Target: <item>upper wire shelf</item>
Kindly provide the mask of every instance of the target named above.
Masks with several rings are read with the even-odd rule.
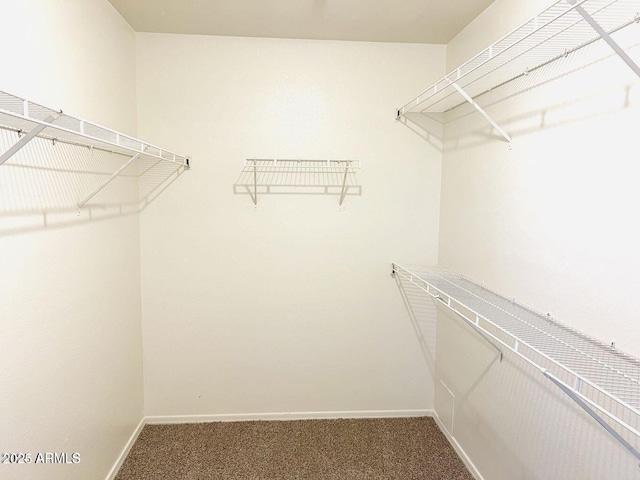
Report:
[[[0,126],[23,133],[28,137],[29,133],[36,132],[31,135],[53,140],[94,148],[98,148],[122,155],[154,158],[160,161],[172,162],[190,168],[190,157],[177,154],[154,145],[86,120],[66,114],[61,111],[52,109],[0,90]],[[4,152],[0,160],[0,164],[7,160],[11,152]]]
[[[536,16],[501,38],[422,92],[397,111],[398,119],[409,112],[424,113],[443,113],[465,102],[456,95],[460,92],[467,101],[544,66],[602,38],[611,44],[609,35],[631,24],[640,22],[640,0],[560,0]],[[640,75],[640,70],[635,64],[630,66]],[[619,55],[624,56],[624,52],[616,50]]]
[[[508,350],[539,370],[596,420],[630,452],[640,461],[640,360],[621,352],[606,344],[555,320],[548,315],[543,315],[498,294],[462,276],[438,267],[411,267],[411,271],[394,263],[393,273],[417,286],[459,316],[498,351]]]

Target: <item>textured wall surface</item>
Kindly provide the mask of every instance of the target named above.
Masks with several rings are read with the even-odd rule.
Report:
[[[425,361],[397,286],[389,276],[392,261],[436,262],[441,152],[394,118],[394,109],[444,72],[445,46],[280,40],[137,34],[139,135],[175,144],[194,155],[194,168],[141,216],[146,407],[149,415],[315,412],[431,409],[434,374]],[[361,159],[363,167],[355,176],[362,191],[347,195],[342,212],[338,207],[338,196],[296,187],[287,194],[259,194],[257,211],[245,189],[235,195],[234,184],[242,183],[242,161],[253,158]],[[308,179],[290,178],[294,185],[323,179],[312,175]]]

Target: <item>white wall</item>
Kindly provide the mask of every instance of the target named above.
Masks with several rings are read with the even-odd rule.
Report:
[[[96,152],[95,157],[61,144],[52,149],[46,142],[35,142],[0,168],[0,328],[0,452],[52,452],[81,453],[79,465],[0,465],[1,479],[104,479],[143,415],[142,366],[140,313],[139,224],[136,215],[117,215],[97,221],[89,217],[86,209],[78,218],[68,200],[77,194],[73,186],[92,176],[62,170],[83,168],[104,158]],[[0,89],[133,134],[136,128],[135,73],[135,34],[106,0],[27,0],[18,2],[1,0],[0,5],[0,38],[4,48]],[[111,191],[112,197],[137,198],[137,189],[124,183]],[[0,139],[2,152],[14,134],[4,133]],[[64,222],[49,222],[51,213],[65,217]],[[39,184],[47,179],[60,182]]]
[[[389,277],[391,261],[436,263],[441,153],[394,119],[394,109],[422,87],[444,74],[444,46],[307,41],[137,34],[138,134],[193,154],[193,168],[141,215],[145,398],[147,415],[192,415],[431,409],[434,382],[395,282]],[[280,158],[361,159],[364,167],[357,175],[363,195],[346,197],[344,211],[339,211],[336,195],[260,195],[256,212],[248,195],[234,194],[233,186],[241,174],[244,157]]]
[[[522,83],[506,86],[478,100],[513,137],[512,151],[492,134],[485,121],[466,106],[448,114],[443,161],[439,264],[478,281],[541,312],[550,312],[554,317],[608,343],[615,340],[619,349],[640,357],[640,327],[637,318],[640,281],[640,229],[636,220],[640,194],[637,185],[637,126],[640,120],[640,82],[620,59],[611,57],[607,46],[597,46],[573,56],[545,71],[531,75]],[[637,461],[616,444],[574,405],[568,404],[536,374],[515,365],[494,365],[480,372],[481,348],[475,345],[473,334],[451,333],[453,320],[440,315],[438,326],[438,348],[435,409],[440,412],[449,400],[439,381],[449,384],[458,398],[455,428],[458,440],[487,479],[532,478],[635,478]],[[532,5],[506,0],[498,0],[448,45],[448,67],[452,67],[551,3],[538,1]],[[630,46],[638,44],[638,26],[634,25],[617,39]],[[636,46],[628,51],[640,63],[640,50]]]

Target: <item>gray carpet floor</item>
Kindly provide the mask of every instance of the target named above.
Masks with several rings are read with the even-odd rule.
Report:
[[[227,479],[240,480],[277,479],[370,480],[385,479],[474,480],[431,418],[398,418],[394,419],[343,419],[329,420],[228,422],[170,425],[149,425],[145,426],[115,480],[186,480]]]

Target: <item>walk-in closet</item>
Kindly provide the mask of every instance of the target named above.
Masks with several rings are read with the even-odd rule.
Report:
[[[389,2],[357,0],[0,0],[0,38],[5,46],[0,75],[0,479],[13,480],[330,480],[640,480],[640,173],[638,149],[640,118],[640,0],[410,0]]]

